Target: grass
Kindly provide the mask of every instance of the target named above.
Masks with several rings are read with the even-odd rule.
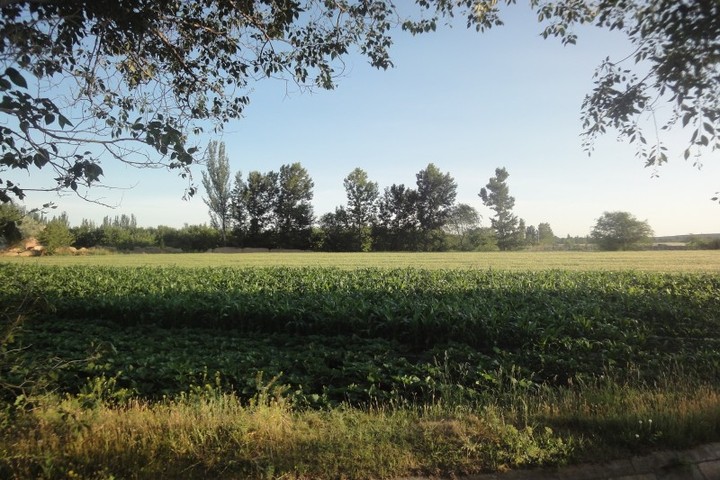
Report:
[[[94,256],[1,257],[0,262],[52,265],[165,266],[203,267],[220,266],[236,267],[279,266],[302,267],[306,266],[354,269],[360,267],[444,269],[491,269],[521,271],[555,269],[581,271],[634,270],[660,272],[720,272],[720,251],[699,251],[584,252],[497,252],[397,253],[345,253],[285,252],[218,254],[203,253],[193,254],[125,254]]]
[[[3,431],[0,441],[0,477],[11,479],[34,478],[232,478],[261,479],[274,478],[351,479],[386,478],[414,475],[457,475],[564,464],[584,460],[597,461],[630,451],[641,452],[651,445],[657,448],[688,446],[687,438],[717,439],[720,429],[720,393],[715,387],[675,384],[671,390],[626,388],[609,382],[566,390],[506,395],[501,401],[470,406],[439,402],[422,406],[353,408],[345,406],[321,411],[296,408],[278,392],[267,389],[245,405],[234,396],[209,390],[158,402],[132,400],[119,404],[101,400],[89,406],[77,397],[43,396],[11,414],[0,415]]]

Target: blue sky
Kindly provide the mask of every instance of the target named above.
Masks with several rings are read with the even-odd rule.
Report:
[[[256,84],[244,119],[228,124],[223,135],[199,138],[202,147],[211,139],[224,141],[233,171],[276,170],[284,163],[301,162],[315,181],[314,204],[317,217],[346,202],[341,180],[358,166],[383,188],[397,182],[414,185],[416,173],[431,162],[454,177],[458,185],[458,201],[477,207],[486,226],[493,212],[483,206],[477,194],[499,166],[508,169],[510,192],[516,199],[515,213],[532,225],[548,221],[557,235],[587,235],[603,211],[624,210],[650,223],[657,235],[720,232],[720,205],[709,200],[720,187],[720,154],[705,154],[701,171],[682,159],[683,132],[665,133],[663,138],[671,148],[671,162],[657,170],[647,169],[634,155],[634,147],[617,142],[613,133],[599,140],[591,157],[581,149],[580,109],[584,95],[591,90],[593,71],[604,57],[622,58],[632,50],[621,36],[592,28],[580,29],[578,45],[564,47],[555,39],[542,40],[533,12],[523,5],[507,9],[506,26],[481,34],[458,27],[416,37],[398,32],[392,52],[395,69],[376,71],[360,56],[350,56],[337,90],[299,93],[294,85],[269,79]],[[116,207],[110,210],[72,197],[32,193],[29,206],[52,200],[78,225],[83,217],[99,221],[104,216],[134,213],[142,226],[209,223],[202,190],[190,201],[181,200],[185,183],[173,173],[161,170],[139,170],[111,163],[105,164],[106,182],[121,189],[92,191],[90,195]],[[200,187],[201,167],[194,168],[195,181]]]

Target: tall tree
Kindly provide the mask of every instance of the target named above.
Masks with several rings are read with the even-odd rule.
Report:
[[[371,227],[377,215],[377,202],[379,195],[379,191],[378,184],[369,180],[366,172],[360,168],[356,168],[344,179],[343,184],[346,192],[347,200],[346,214],[348,222],[348,226],[351,230],[355,240],[355,244],[353,250],[363,251],[367,251],[371,249]]]
[[[203,199],[208,208],[212,226],[220,231],[222,245],[227,244],[227,232],[230,227],[231,215],[231,189],[229,160],[226,154],[224,142],[211,141],[208,146],[207,153],[206,171],[202,171],[202,181],[207,197]]]
[[[235,186],[233,190],[232,209],[239,239],[243,245],[254,247],[270,247],[270,237],[274,229],[274,211],[277,200],[278,190],[277,183],[278,173],[271,171],[266,174],[256,171],[251,171],[248,175],[247,180],[243,181],[240,174],[236,175]]]
[[[234,177],[233,186],[230,195],[230,211],[231,221],[233,228],[233,233],[236,240],[242,241],[247,234],[249,221],[246,195],[248,190],[247,184],[243,178],[242,171],[237,171]]]
[[[398,185],[394,184],[386,188],[378,203],[378,223],[373,230],[373,242],[375,250],[416,250],[418,246],[419,221],[417,217],[417,202],[418,194],[416,190],[407,187],[403,184]]]
[[[280,169],[277,179],[277,194],[274,212],[276,229],[281,247],[306,249],[310,247],[310,235],[314,217],[312,203],[314,183],[307,170],[298,162],[288,165],[283,165]]]
[[[0,201],[9,202],[10,195],[25,196],[16,178],[4,174],[14,169],[55,169],[55,184],[47,188],[79,190],[82,186],[97,183],[104,173],[99,163],[103,156],[134,165],[167,165],[186,174],[197,150],[187,141],[208,121],[221,124],[241,117],[256,79],[281,77],[304,86],[334,87],[337,69],[351,51],[360,51],[374,67],[386,69],[392,65],[389,51],[396,26],[415,34],[434,31],[443,18],[466,17],[468,27],[482,31],[502,24],[501,9],[516,1],[478,0],[470,1],[416,0],[414,6],[398,6],[390,0],[366,2],[191,0],[3,0],[0,4],[0,81],[2,126],[0,133]],[[565,44],[576,42],[575,26],[586,23],[622,32],[637,48],[625,61],[607,60],[599,67],[595,87],[583,104],[584,133],[589,141],[612,127],[640,147],[640,154],[647,164],[663,163],[667,158],[660,139],[648,142],[637,127],[639,119],[664,101],[673,106],[668,124],[681,123],[693,127],[686,158],[702,147],[720,148],[720,55],[720,4],[715,0],[677,1],[529,0],[541,23],[542,35],[560,37]]]
[[[642,244],[646,244],[650,242],[653,235],[653,231],[647,221],[640,221],[628,212],[619,211],[605,212],[597,221],[591,232],[591,236],[602,250],[627,250],[637,248]]]
[[[416,174],[417,194],[418,199],[417,204],[418,219],[421,229],[428,231],[440,229],[445,225],[451,212],[456,196],[457,184],[449,173],[444,174],[431,162],[427,167]]]
[[[537,229],[534,225],[530,225],[526,227],[525,234],[525,240],[528,245],[538,245],[539,241]]]
[[[556,239],[552,229],[549,223],[544,222],[538,225],[538,241],[540,244],[547,245],[555,243]]]
[[[505,168],[496,168],[495,172],[495,176],[490,178],[489,183],[481,189],[479,195],[485,205],[494,211],[495,215],[491,220],[492,227],[496,234],[498,247],[502,250],[510,250],[518,247],[518,229],[519,219],[512,212],[516,200],[509,193],[509,188],[506,182],[509,176]]]
[[[515,232],[518,247],[523,247],[527,244],[526,231],[526,224],[524,219],[520,218],[518,222],[518,227]]]

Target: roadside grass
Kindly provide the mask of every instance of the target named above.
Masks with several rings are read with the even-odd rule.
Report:
[[[604,379],[596,380],[593,384],[563,389],[546,388],[529,402],[520,401],[520,397],[505,407],[509,410],[508,416],[516,422],[523,421],[549,425],[561,436],[568,435],[575,439],[583,447],[576,450],[575,460],[595,462],[601,460],[645,453],[653,450],[690,448],[699,444],[718,441],[720,437],[720,390],[717,385],[696,383],[681,374],[665,376],[652,386],[640,387]]]
[[[391,268],[456,269],[486,269],[519,271],[556,269],[578,271],[634,270],[658,272],[720,272],[720,251],[698,251],[582,252],[458,252],[424,253],[400,252],[352,253],[288,252],[242,253],[124,254],[85,256],[6,257],[0,257],[0,262],[29,264],[58,265],[151,266],[210,267],[216,266],[237,267],[267,267],[276,266],[299,267],[333,267],[351,269],[372,267]]]
[[[720,391],[715,387],[675,383],[673,389],[633,388],[609,382],[558,390],[549,389],[530,394],[511,393],[471,406],[441,400],[429,405],[351,407],[346,405],[324,410],[297,409],[282,393],[283,389],[267,389],[245,404],[234,395],[207,389],[156,402],[132,399],[115,403],[112,392],[100,392],[93,403],[88,397],[47,395],[25,399],[0,414],[0,477],[11,479],[36,478],[241,478],[355,479],[386,478],[414,475],[454,475],[558,465],[585,460],[598,461],[654,448],[681,448],[720,436]]]

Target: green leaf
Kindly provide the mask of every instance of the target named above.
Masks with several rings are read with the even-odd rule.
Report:
[[[33,158],[33,162],[37,168],[41,168],[47,164],[49,160],[49,156],[46,150],[40,150],[39,152],[35,154]]]
[[[684,127],[688,124],[690,120],[693,116],[692,113],[688,112],[683,116],[682,125]]]
[[[59,115],[58,122],[61,128],[63,128],[67,125],[71,127],[73,127],[73,125],[64,115],[60,114]]]
[[[28,87],[27,83],[23,76],[15,69],[11,67],[8,67],[5,72],[5,76],[6,74],[14,84],[23,88],[27,89]]]

